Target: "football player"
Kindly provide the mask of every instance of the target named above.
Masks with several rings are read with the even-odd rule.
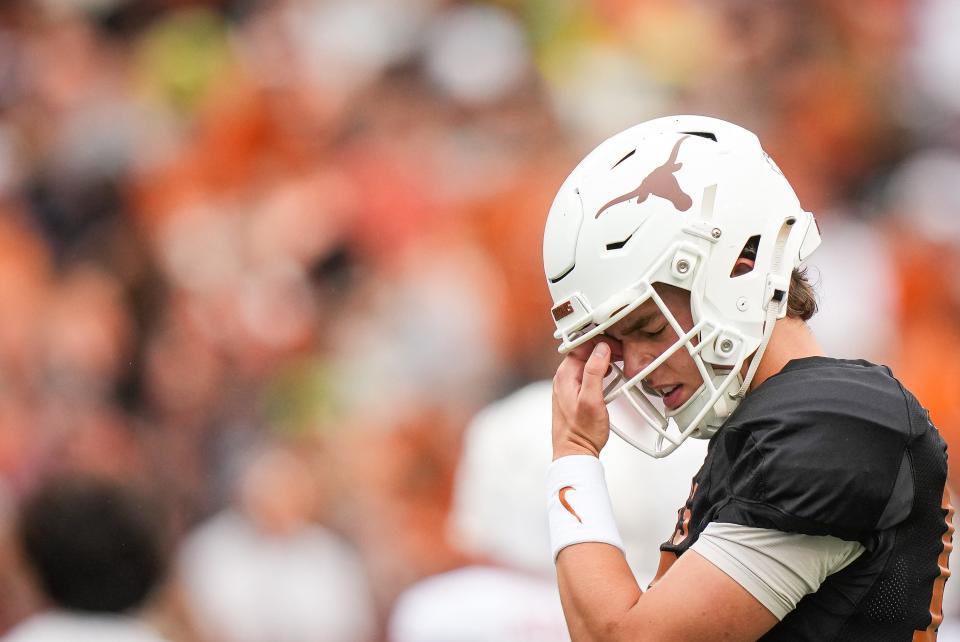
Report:
[[[787,180],[750,131],[710,117],[680,116],[651,120],[611,137],[588,155],[564,182],[549,213],[544,240],[544,261],[563,358],[553,383],[553,461],[547,477],[551,540],[566,620],[573,640],[927,640],[936,636],[953,528],[945,493],[946,446],[921,405],[883,365],[826,357],[805,323],[816,310],[814,295],[799,266],[821,240],[813,215],[803,210]],[[598,456],[612,430],[651,457],[666,457],[690,437],[710,439],[705,462],[695,477],[671,537],[661,547],[661,566],[652,584],[642,592],[624,559]],[[669,493],[677,489],[650,487],[636,492]]]

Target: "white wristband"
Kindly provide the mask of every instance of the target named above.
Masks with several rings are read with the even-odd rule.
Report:
[[[598,458],[588,455],[572,455],[559,458],[550,465],[547,475],[548,512],[551,545],[554,561],[563,548],[577,543],[594,542],[610,544],[624,551],[624,547],[615,522],[611,504],[605,481],[604,470]]]

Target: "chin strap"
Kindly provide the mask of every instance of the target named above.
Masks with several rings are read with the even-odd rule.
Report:
[[[763,328],[763,332],[759,346],[753,356],[741,386],[737,392],[731,396],[737,399],[742,399],[748,390],[759,366],[772,333],[785,297],[786,297],[789,280],[787,280],[782,290],[774,286],[771,297],[767,305]],[[774,246],[770,275],[776,278],[780,272],[784,249],[791,229],[796,220],[792,215],[783,221]]]
[[[742,384],[738,391],[732,395],[735,398],[742,399],[748,390],[754,376],[765,351],[777,319],[780,303],[782,296],[778,299],[777,297],[771,299],[767,307],[762,338],[759,346],[754,354]],[[783,291],[777,291],[779,294]]]

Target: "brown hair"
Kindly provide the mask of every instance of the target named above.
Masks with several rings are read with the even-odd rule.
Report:
[[[814,288],[807,278],[807,271],[805,267],[803,270],[796,269],[792,271],[787,304],[787,316],[791,318],[798,318],[807,322],[817,311],[818,307]]]

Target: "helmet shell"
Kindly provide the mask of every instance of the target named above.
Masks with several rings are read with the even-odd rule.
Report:
[[[659,282],[689,290],[693,324],[704,324],[692,347],[709,335],[710,343],[697,350],[706,365],[737,368],[762,345],[770,300],[778,302],[777,319],[785,315],[791,272],[820,242],[813,216],[803,211],[794,190],[752,132],[722,120],[699,116],[672,116],[642,123],[605,140],[579,163],[562,185],[549,212],[544,235],[544,271],[554,303],[553,314],[563,353],[605,330],[650,296],[651,285]],[[748,245],[757,249],[752,271],[735,276],[733,267]]]

